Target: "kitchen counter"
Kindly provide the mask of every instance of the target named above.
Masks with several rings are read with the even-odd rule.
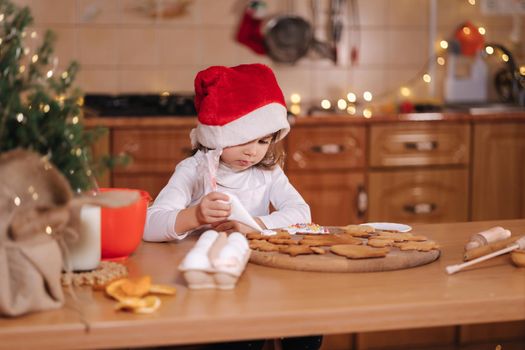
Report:
[[[379,115],[368,118],[361,116],[351,116],[347,114],[336,114],[312,116],[301,116],[292,118],[292,124],[303,125],[311,125],[324,124],[328,125],[349,124],[353,124],[362,125],[380,123],[405,122],[431,121],[472,122],[486,122],[509,121],[525,120],[525,112],[515,112],[502,112],[486,114],[473,114],[462,112],[414,113],[387,115]],[[197,121],[196,117],[184,117],[148,116],[146,117],[87,117],[84,122],[88,127],[97,126],[103,126],[113,128],[156,127],[191,127],[195,126]]]
[[[131,277],[150,273],[155,283],[175,284],[178,290],[176,297],[162,297],[163,304],[157,312],[149,315],[138,315],[113,311],[114,302],[100,293],[84,288],[77,291],[77,305],[90,325],[89,332],[85,329],[71,299],[59,310],[37,313],[15,319],[0,319],[0,349],[29,348],[54,349],[102,348],[172,344],[185,344],[229,340],[301,335],[375,331],[521,320],[525,320],[525,269],[512,266],[508,255],[496,258],[453,275],[445,274],[445,266],[460,262],[464,244],[472,233],[497,225],[510,229],[515,234],[525,233],[525,220],[421,225],[414,225],[414,232],[425,235],[437,241],[442,246],[442,254],[439,260],[428,265],[399,271],[368,273],[319,273],[282,270],[249,264],[233,291],[206,290],[188,290],[177,267],[194,242],[191,238],[178,243],[145,243],[124,263],[129,267]]]

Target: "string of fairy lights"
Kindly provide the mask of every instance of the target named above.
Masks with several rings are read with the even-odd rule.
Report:
[[[457,42],[451,42],[445,39],[438,39],[435,45],[435,54],[428,59],[416,75],[394,89],[387,90],[377,95],[368,90],[359,95],[353,91],[348,91],[344,97],[342,96],[335,101],[325,98],[308,110],[317,110],[341,114],[347,114],[351,116],[361,115],[366,118],[371,118],[374,113],[374,102],[388,97],[397,96],[407,99],[413,95],[413,90],[412,86],[421,81],[426,84],[430,84],[434,78],[429,72],[429,64],[434,61],[441,67],[446,66],[446,54],[451,51],[457,53]],[[304,112],[301,107],[302,98],[300,94],[296,93],[292,93],[289,98],[290,104],[289,109],[290,113],[297,116]],[[498,48],[488,45],[483,47],[484,53],[488,56],[495,56],[507,63],[510,59],[508,55]],[[474,34],[472,28],[464,24],[461,28],[462,34],[468,37]],[[487,33],[486,27],[480,26],[476,30],[484,37]],[[519,73],[525,77],[525,65],[519,66]],[[477,0],[467,0],[468,4],[475,6]]]
[[[48,79],[52,78],[57,70],[59,61],[58,57],[52,57],[51,64],[44,76]],[[31,49],[26,46],[23,50],[24,56],[27,56],[31,63],[36,64],[40,58],[38,54],[30,55]],[[59,77],[67,83],[70,79],[68,70],[64,70]],[[29,38],[36,42],[38,38],[38,34],[37,31],[33,31],[29,34]],[[40,110],[47,114],[50,110],[50,106],[47,104],[39,106]],[[62,95],[57,95],[55,98],[58,103],[63,104],[66,96]],[[19,74],[24,74],[27,68],[26,64],[22,63],[19,67]],[[71,118],[70,122],[73,124],[78,124],[80,121],[80,117],[76,115]],[[16,116],[17,122],[24,122],[24,116],[20,113]],[[23,31],[21,34],[22,38],[26,38],[28,35],[26,31]],[[4,14],[0,14],[0,24],[5,17]],[[83,104],[83,100],[81,97],[77,102],[81,105]],[[3,40],[0,36],[0,45],[2,45]]]
[[[49,79],[53,77],[58,66],[58,57],[53,57],[51,61],[51,66],[44,75]],[[24,47],[23,52],[24,56],[27,56],[31,63],[36,64],[40,58],[38,54],[30,55],[31,51],[29,47]],[[59,77],[67,83],[70,77],[68,71],[63,71]],[[19,67],[18,74],[23,74],[26,72],[27,68],[26,64],[22,63]],[[50,111],[50,106],[47,104],[39,106],[39,107],[42,112],[47,113]],[[35,41],[38,39],[38,34],[36,31],[32,31],[29,35],[30,38]],[[79,116],[74,116],[70,119],[72,124],[77,124],[80,120]],[[25,118],[22,113],[16,115],[17,121],[21,123],[23,122]],[[55,98],[59,103],[63,104],[65,97],[64,95],[59,95]],[[26,38],[28,33],[24,30],[21,34],[22,38]],[[0,14],[0,24],[4,18],[4,14]],[[3,42],[3,40],[0,36],[0,46]],[[81,98],[78,102],[82,104],[83,102]]]
[[[345,113],[349,115],[357,115],[360,113],[366,118],[372,118],[374,107],[374,102],[393,95],[398,95],[404,98],[408,98],[413,95],[412,86],[416,83],[422,81],[427,84],[431,83],[433,78],[428,71],[429,65],[434,59],[438,66],[444,67],[446,64],[446,54],[451,45],[448,40],[442,39],[436,43],[436,54],[428,59],[423,66],[418,72],[416,76],[409,79],[399,87],[385,91],[379,94],[373,92],[368,90],[359,95],[353,91],[348,91],[345,96],[341,96],[337,101],[333,101],[327,98],[322,99],[316,107],[321,110],[334,112]],[[299,93],[292,93],[289,98],[290,104],[289,109],[292,114],[296,115],[300,115],[303,111],[301,107],[302,98]],[[507,54],[498,52],[499,50],[491,46],[487,46],[484,48],[486,55],[500,55],[502,62],[508,62],[509,58]],[[58,66],[58,57],[53,57],[50,68],[45,75],[48,79],[54,76]],[[30,61],[34,64],[39,60],[38,54],[30,55],[30,49],[26,46],[23,50],[24,55],[30,57]],[[36,40],[38,37],[37,31],[33,31],[28,35],[25,31],[21,33],[23,38],[29,36],[32,40]],[[465,26],[461,29],[465,35],[472,35],[471,28]],[[481,26],[476,29],[481,35],[485,36],[487,32],[485,27]],[[43,112],[47,113],[51,109],[49,105],[39,106]],[[19,68],[19,73],[23,74],[27,68],[25,64],[21,64]],[[80,120],[77,115],[70,119],[73,124],[77,124]],[[69,79],[67,71],[63,71],[60,77],[65,80]],[[23,114],[18,114],[16,118],[21,124],[24,120]],[[525,66],[520,66],[519,71],[521,75],[525,75]],[[468,4],[475,6],[477,0],[467,0]],[[59,102],[64,100],[64,96],[57,96],[56,98]],[[4,14],[0,14],[0,22],[4,21]],[[0,46],[3,40],[0,36]],[[84,103],[80,99],[79,104]]]

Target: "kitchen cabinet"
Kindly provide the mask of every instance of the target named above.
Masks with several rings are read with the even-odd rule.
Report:
[[[115,173],[113,176],[113,187],[122,188],[130,188],[141,189],[147,191],[153,199],[156,197],[163,187],[165,187],[172,174],[167,172],[165,173]]]
[[[91,147],[92,156],[95,161],[99,160],[103,157],[108,156],[111,152],[111,143],[110,130],[102,134]],[[111,170],[107,170],[101,174],[97,174],[96,179],[97,186],[102,188],[111,186]]]
[[[321,128],[305,127],[293,127],[287,139],[287,154],[286,170],[290,181],[310,205],[311,209],[313,222],[324,225],[346,225],[352,222],[359,222],[363,220],[365,213],[361,199],[365,192],[365,175],[364,171],[366,151],[365,144],[365,127],[334,126]]]
[[[525,123],[520,122],[497,123],[480,123],[474,126],[474,151],[472,175],[472,220],[483,220],[521,218],[525,217]]]
[[[354,334],[344,333],[342,334],[338,334],[324,335],[322,343],[320,350],[354,350]],[[263,350],[267,350],[264,347]]]
[[[112,149],[114,154],[126,153],[131,156],[133,162],[125,167],[117,167],[113,172],[112,183],[114,187],[137,188],[147,190],[154,199],[167,183],[177,164],[192,153],[189,137],[189,128],[175,129],[141,128],[139,129],[118,129],[113,131],[112,138]]]
[[[289,172],[288,176],[291,182],[301,194],[305,200],[310,206],[313,222],[323,225],[346,225],[352,222],[359,222],[363,220],[364,216],[364,211],[359,209],[359,197],[364,191],[364,187],[365,177],[363,172],[342,172],[324,171],[326,172],[313,173]]]
[[[312,206],[313,222],[336,225],[369,221],[436,222],[517,218],[525,216],[525,126],[522,114],[501,119],[496,116],[483,116],[473,120],[467,116],[448,118],[438,121],[398,121],[374,119],[370,120],[346,119],[341,117],[297,118],[284,144],[286,156],[285,170],[291,182]],[[155,118],[147,119],[115,118],[114,122],[100,119],[88,126],[109,124],[110,133],[101,138],[95,148],[95,155],[125,152],[133,157],[131,165],[115,169],[99,181],[100,186],[143,188],[154,197],[165,186],[177,163],[191,154],[188,134],[197,121],[180,118]]]
[[[459,338],[461,345],[469,345],[474,344],[478,346],[482,343],[508,341],[519,341],[523,345],[525,341],[525,321],[511,321],[513,322],[488,323],[473,325],[465,325],[460,327]]]
[[[431,170],[415,169],[413,170],[383,171],[370,171],[369,176],[369,221],[386,221],[411,223],[416,222],[455,222],[468,220],[468,169],[445,169]]]
[[[468,194],[469,182],[468,171],[470,139],[470,124],[460,123],[417,122],[419,123],[404,123],[371,125],[369,146],[370,154],[367,174],[368,182],[368,221],[386,221],[407,223],[424,222],[448,222],[468,220]],[[409,347],[424,348],[440,346],[445,347],[453,347],[456,331],[454,326],[445,327],[368,333],[360,333],[356,335],[356,349],[361,350],[399,347]]]
[[[391,331],[370,332],[360,333],[356,334],[356,350],[399,349],[404,349],[408,348],[417,349],[437,348],[442,349],[453,349],[455,340],[455,326],[424,328],[411,330]]]
[[[409,123],[394,123],[371,126],[370,141],[370,167],[393,167],[445,165],[469,164],[469,149],[470,127],[468,123],[434,122],[413,122]]]
[[[370,132],[370,161],[368,175],[368,184],[369,204],[368,221],[421,222],[444,222],[467,221],[469,217],[469,175],[468,166],[470,159],[470,125],[466,123],[436,122],[420,122],[416,123],[404,123],[372,125]]]
[[[327,171],[361,169],[365,166],[365,127],[338,127],[334,126],[316,127],[308,127],[295,126],[291,131],[287,137],[287,170],[292,171],[300,170],[306,172],[314,170]]]

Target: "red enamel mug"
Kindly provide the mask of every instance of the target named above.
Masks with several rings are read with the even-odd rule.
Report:
[[[99,192],[120,191],[132,191],[140,193],[140,198],[132,204],[124,207],[112,208],[101,208],[101,259],[116,259],[125,258],[134,252],[139,245],[142,239],[146,217],[147,208],[151,198],[148,192],[136,189],[118,188],[100,188]]]

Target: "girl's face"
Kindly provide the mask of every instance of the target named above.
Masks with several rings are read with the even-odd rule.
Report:
[[[272,140],[272,135],[268,135],[261,138],[239,145],[228,147],[222,150],[221,161],[231,168],[238,171],[247,169],[248,168],[259,163],[263,159],[267,152]]]

